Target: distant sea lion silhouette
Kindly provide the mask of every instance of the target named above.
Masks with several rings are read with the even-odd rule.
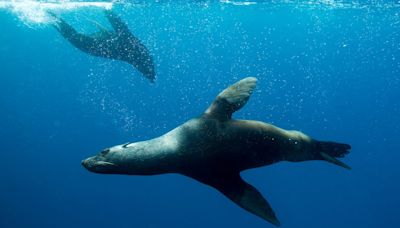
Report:
[[[315,160],[323,160],[350,169],[347,165],[336,159],[343,157],[350,152],[350,145],[332,142],[324,142],[313,139],[298,131],[287,131],[267,123],[250,120],[235,120],[231,118],[232,114],[245,105],[256,85],[257,79],[252,77],[248,77],[227,88],[219,94],[209,108],[200,117],[192,119],[160,137],[145,141],[118,145],[104,150],[97,155],[82,161],[83,166],[90,171],[97,173],[110,174],[149,175],[169,173],[178,173],[195,179],[202,183],[212,186],[241,207],[277,226],[281,225],[270,205],[254,187],[244,181],[240,176],[240,172],[244,170],[272,164],[281,161],[290,161],[295,162]]]
[[[57,19],[55,27],[59,31],[61,35],[77,48],[84,52],[94,56],[107,58],[117,60],[124,61],[132,65],[153,83],[155,79],[155,72],[153,60],[148,49],[141,42],[141,41],[132,34],[125,23],[114,13],[110,10],[104,10],[105,14],[114,31],[109,31],[98,23],[94,22],[100,31],[93,34],[87,35],[79,33],[70,25],[61,18],[50,12],[50,14]]]

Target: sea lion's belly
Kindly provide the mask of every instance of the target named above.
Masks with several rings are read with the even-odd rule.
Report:
[[[214,119],[202,118],[191,120],[181,126],[177,133],[179,139],[179,159],[182,165],[181,169],[186,170],[202,170],[207,169],[211,171],[238,170],[238,171],[270,164],[279,161],[280,155],[279,138],[275,138],[266,134],[262,128],[255,128],[244,126],[237,121],[232,120],[223,122]]]

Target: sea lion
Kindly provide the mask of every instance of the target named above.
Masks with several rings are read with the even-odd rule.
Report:
[[[298,131],[288,131],[264,122],[249,120],[236,120],[231,118],[232,114],[244,106],[255,88],[257,79],[252,77],[248,77],[232,85],[220,93],[206,111],[199,117],[190,120],[162,136],[146,141],[124,144],[105,149],[97,155],[82,161],[83,166],[92,172],[107,174],[149,175],[169,173],[178,173],[190,177],[215,188],[241,207],[277,226],[281,225],[271,207],[258,190],[243,180],[240,176],[240,172],[247,169],[268,165],[281,161],[290,161],[295,162],[315,160],[323,160],[350,169],[347,165],[336,159],[344,156],[349,153],[350,145],[332,142],[325,142],[316,140]]]
[[[125,23],[111,10],[104,10],[105,14],[114,31],[109,31],[98,23],[94,21],[93,22],[99,30],[99,31],[93,34],[87,35],[77,32],[74,28],[61,18],[50,12],[51,15],[56,18],[55,23],[55,27],[65,39],[66,39],[73,45],[80,50],[94,56],[107,58],[117,60],[124,61],[132,65],[147,78],[153,83],[155,79],[155,72],[153,60],[148,49],[143,45],[141,41],[132,34]]]

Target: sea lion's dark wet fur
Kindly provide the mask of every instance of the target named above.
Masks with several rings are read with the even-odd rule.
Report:
[[[117,60],[124,61],[132,65],[147,78],[153,82],[155,79],[155,72],[153,60],[148,49],[142,43],[142,42],[131,33],[127,25],[114,13],[110,10],[104,11],[107,18],[113,29],[111,32],[95,22],[100,31],[90,35],[86,35],[78,32],[70,25],[66,21],[52,13],[51,13],[56,19],[56,28],[64,38],[77,48],[84,52],[94,56],[107,58]]]
[[[150,175],[168,173],[177,173],[185,175],[215,188],[243,208],[256,215],[276,225],[281,225],[271,207],[259,192],[240,177],[240,172],[247,169],[268,165],[281,161],[289,161],[296,162],[314,160],[324,160],[346,168],[350,168],[334,157],[342,157],[349,152],[350,146],[346,144],[317,141],[298,131],[288,131],[260,121],[244,120],[235,120],[231,118],[232,113],[238,110],[245,105],[256,85],[256,78],[245,78],[221,92],[205,113],[198,118],[192,119],[162,136],[151,140],[114,146],[96,156],[84,160],[83,165],[89,170],[93,172],[111,174]]]

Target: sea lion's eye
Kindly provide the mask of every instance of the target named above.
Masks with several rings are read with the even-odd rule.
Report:
[[[109,149],[103,149],[105,150],[101,151],[101,155],[105,155],[111,150]]]
[[[122,148],[126,148],[132,143],[128,142],[130,143],[126,143],[122,145]]]

